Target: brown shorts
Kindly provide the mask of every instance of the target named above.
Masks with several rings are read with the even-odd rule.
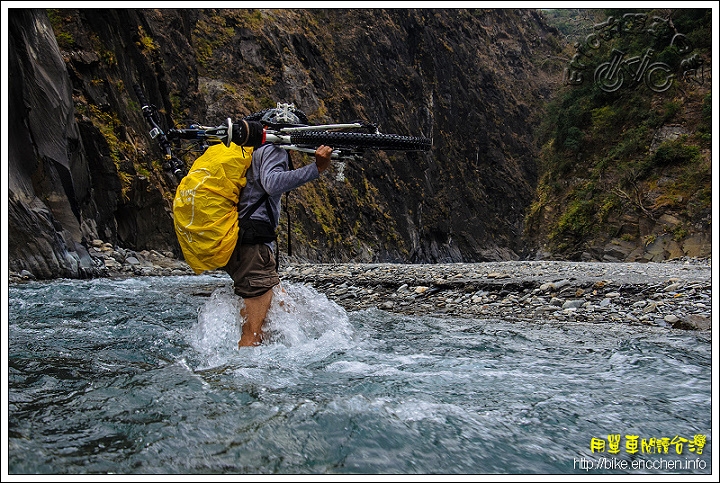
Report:
[[[256,297],[262,295],[280,283],[277,271],[275,258],[270,248],[265,244],[247,245],[238,243],[227,265],[223,268],[233,279],[235,293],[244,298]]]

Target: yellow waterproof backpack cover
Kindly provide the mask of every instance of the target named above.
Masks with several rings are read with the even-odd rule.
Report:
[[[234,250],[239,234],[239,224],[237,206],[241,190],[246,184],[246,172],[252,160],[252,147],[241,147],[231,143],[230,147],[220,144],[211,146],[194,162],[188,175],[183,178],[177,189],[173,204],[174,224],[176,234],[186,262],[197,274],[225,266]]]

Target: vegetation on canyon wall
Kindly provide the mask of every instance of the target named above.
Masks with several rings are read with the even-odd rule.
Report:
[[[541,173],[537,188],[537,198],[529,209],[526,230],[556,256],[578,258],[600,244],[614,238],[642,245],[653,243],[659,235],[667,235],[679,243],[692,234],[709,233],[711,220],[711,136],[712,114],[709,69],[712,36],[710,10],[681,9],[669,11],[557,11],[559,16],[554,23],[576,42],[566,48],[568,86],[547,106],[545,118],[538,131]],[[593,78],[594,71],[611,59],[612,55],[621,60],[614,78]],[[648,77],[653,67],[661,74],[665,71],[674,78],[667,88],[662,77]],[[552,19],[555,10],[546,14]]]
[[[315,124],[360,119],[378,123],[384,132],[432,137],[432,153],[369,153],[362,162],[347,165],[343,182],[330,177],[291,192],[281,223],[279,242],[284,252],[290,232],[295,256],[308,261],[357,261],[444,262],[503,260],[527,258],[649,260],[646,248],[660,239],[676,242],[678,248],[651,252],[653,260],[691,253],[688,240],[700,240],[696,253],[705,254],[710,228],[711,22],[709,9],[638,10],[432,9],[15,9],[10,11],[11,60],[18,74],[11,79],[14,125],[29,125],[29,131],[11,135],[10,186],[11,269],[36,271],[43,277],[82,275],[83,251],[96,238],[133,250],[154,249],[179,253],[170,216],[175,184],[164,174],[160,152],[151,139],[131,85],[140,83],[167,127],[184,127],[190,120],[211,126],[272,107],[279,101],[294,102]],[[663,76],[632,83],[638,64],[620,63],[647,54],[643,72],[663,73],[660,63],[673,72],[666,90],[657,87]],[[51,63],[59,85],[58,92],[29,60]],[[60,95],[63,111],[35,101]],[[619,71],[608,66],[599,80],[593,75],[615,55]],[[178,152],[189,166],[199,153]],[[630,17],[636,26],[632,36],[622,30]],[[308,155],[294,155],[296,165],[313,161]],[[33,156],[21,143],[41,143]],[[74,120],[64,124],[67,109],[74,111]],[[45,35],[44,24],[51,26],[53,42]],[[66,153],[48,147],[67,145]]]

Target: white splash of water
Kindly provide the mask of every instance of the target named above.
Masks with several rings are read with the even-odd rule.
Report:
[[[231,287],[225,286],[215,289],[205,304],[198,309],[198,320],[190,332],[190,342],[194,349],[204,356],[204,366],[213,367],[224,364],[237,348],[237,343],[239,339],[241,322],[240,311],[244,305],[242,299],[235,294]]]
[[[342,343],[351,337],[352,331],[347,314],[343,308],[331,301],[324,295],[319,293],[309,286],[305,285],[288,284],[281,287],[276,287],[272,305],[269,310],[265,328],[267,341],[294,348],[305,346],[324,345],[330,343]]]
[[[344,309],[310,286],[286,283],[275,288],[273,298],[264,327],[264,342],[260,347],[238,349],[237,344],[240,337],[242,321],[240,311],[244,306],[243,299],[234,294],[232,287],[220,287],[215,290],[205,304],[198,311],[198,321],[191,330],[190,341],[193,348],[200,353],[205,368],[222,366],[237,356],[252,351],[257,364],[263,356],[273,359],[280,357],[294,360],[303,359],[321,359],[334,352],[349,347],[353,332],[348,315]]]

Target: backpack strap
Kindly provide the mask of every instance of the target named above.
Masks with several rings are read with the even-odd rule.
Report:
[[[241,227],[244,225],[251,228],[254,232],[253,221],[250,217],[256,212],[263,203],[266,205],[266,211],[273,227],[277,224],[271,208],[269,195],[266,191],[248,210],[245,215],[241,218],[240,223]],[[288,196],[289,192],[285,192],[285,210],[287,217],[287,231],[288,255],[292,256],[290,221],[290,214],[288,208]],[[276,267],[276,271],[279,267],[279,244],[276,243],[275,249]],[[289,169],[290,170],[294,169],[290,153],[286,151]],[[260,241],[263,243],[271,238],[267,232]],[[264,189],[259,181],[260,187]],[[275,235],[275,242],[277,238]]]
[[[288,200],[289,192],[286,192],[285,195],[285,204],[284,204],[286,216],[287,228],[287,246],[288,256],[292,256],[291,234],[289,205]],[[288,159],[289,170],[295,170],[289,150],[287,151]]]
[[[271,219],[271,222],[274,226],[274,217],[271,210],[270,211],[269,196],[267,192],[251,206],[248,211],[241,219],[241,223],[249,221],[251,216],[258,210],[260,206],[264,203],[266,204],[266,208],[268,215]]]

